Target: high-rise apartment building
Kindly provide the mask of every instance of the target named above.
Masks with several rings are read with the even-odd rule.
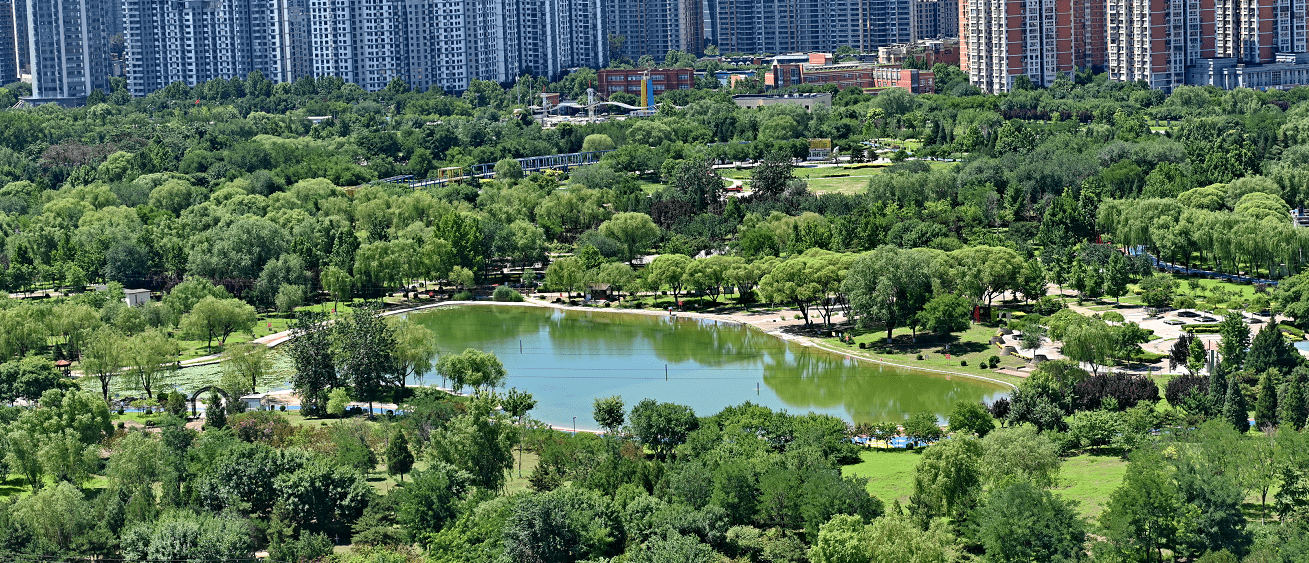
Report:
[[[718,0],[716,4],[716,29],[711,30],[710,39],[721,51],[755,54],[774,54],[817,51],[832,52],[846,45],[867,52],[886,45],[908,42],[913,40],[915,0],[767,0],[757,1],[735,0]]]
[[[17,29],[15,25],[13,0],[0,0],[0,85],[9,84],[18,80],[18,59]]]
[[[26,0],[10,0],[12,4],[13,23],[15,27],[14,31],[15,47],[19,75],[30,74],[30,55],[27,11]]]
[[[615,54],[635,60],[646,54],[661,59],[670,49],[700,54],[706,46],[704,28],[706,5],[705,0],[604,0],[604,15],[608,34],[622,38],[622,44]]]
[[[968,74],[971,82],[986,92],[995,93],[1009,91],[1017,77],[1026,75],[1035,85],[1050,86],[1060,73],[1071,73],[1081,68],[1103,66],[1105,58],[1104,0],[961,0],[959,17],[961,69]]]
[[[107,90],[110,71],[109,19],[119,16],[112,12],[112,3],[108,0],[25,0],[28,22],[27,28],[28,34],[27,43],[31,67],[33,99],[67,99],[87,96],[93,89]]]
[[[124,0],[127,87],[133,95],[143,96],[178,81],[193,87],[215,78],[245,77],[258,70],[271,80],[289,79],[283,68],[281,33],[284,26],[280,20],[284,13],[277,0]]]
[[[192,86],[216,78],[243,77],[255,69],[274,81],[289,82],[304,76],[335,76],[369,90],[380,90],[397,78],[414,87],[461,91],[475,78],[506,83],[525,71],[555,77],[566,69],[579,66],[602,67],[607,63],[601,1],[522,0],[125,0],[129,87],[134,95],[145,95],[178,80]]]
[[[474,79],[506,82],[523,73],[556,77],[568,68],[583,66],[599,68],[607,65],[606,36],[600,0],[573,2],[562,0],[309,0],[312,74],[316,76],[339,76],[372,91],[383,88],[397,77],[414,87],[462,90]]]

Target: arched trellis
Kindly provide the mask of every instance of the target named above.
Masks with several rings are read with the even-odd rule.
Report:
[[[194,392],[190,398],[191,412],[193,416],[197,414],[196,403],[198,397],[203,393],[211,391],[215,391],[223,397],[227,405],[232,404],[232,397],[223,389],[217,386],[210,385],[201,388]]]

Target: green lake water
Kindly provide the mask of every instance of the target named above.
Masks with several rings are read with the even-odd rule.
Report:
[[[440,308],[411,315],[434,332],[439,353],[458,352],[470,347],[496,353],[508,370],[507,386],[532,393],[539,402],[531,416],[567,429],[576,415],[578,428],[596,428],[590,414],[594,398],[620,395],[629,407],[646,398],[689,405],[701,416],[747,401],[795,413],[814,412],[831,414],[856,423],[901,420],[916,412],[930,411],[944,417],[957,401],[991,401],[1010,392],[1007,386],[974,378],[951,376],[856,361],[844,355],[803,346],[739,325],[683,317],[605,312],[563,311],[544,307],[475,305]],[[425,384],[441,384],[439,377],[427,374]]]

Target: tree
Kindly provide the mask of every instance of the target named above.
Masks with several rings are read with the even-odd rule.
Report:
[[[303,411],[308,415],[321,414],[326,406],[328,390],[339,385],[335,359],[332,352],[332,332],[331,325],[325,313],[310,311],[300,311],[291,325],[291,335],[283,347],[293,366],[292,387],[303,402]]]
[[[1104,281],[1104,294],[1115,298],[1115,303],[1119,302],[1122,295],[1126,294],[1129,275],[1128,270],[1128,260],[1122,253],[1114,252],[1111,256],[1106,267]]]
[[[344,270],[335,266],[329,266],[324,268],[320,275],[320,282],[323,288],[327,290],[331,295],[334,301],[338,302],[351,299],[351,291],[353,280],[348,273]]]
[[[1245,495],[1232,471],[1219,460],[1193,450],[1177,451],[1170,460],[1175,469],[1172,477],[1183,500],[1196,510],[1192,528],[1187,531],[1180,554],[1189,554],[1193,556],[1226,549],[1236,553],[1245,553],[1250,540],[1242,505]]]
[[[697,212],[721,208],[723,189],[723,179],[712,167],[706,158],[693,156],[679,165],[673,173],[669,187],[684,200],[690,203]],[[646,122],[638,122],[638,126]],[[629,140],[632,134],[629,130]]]
[[[647,214],[632,212],[616,213],[598,227],[599,233],[618,242],[624,247],[623,258],[631,264],[644,253],[648,251],[653,243],[660,235],[660,229]]]
[[[621,523],[609,500],[595,491],[578,487],[564,487],[545,493],[516,496],[503,529],[504,554],[511,563],[561,563],[602,558],[610,551],[611,545],[620,539],[615,531],[621,529]]]
[[[774,151],[765,156],[751,172],[751,197],[766,200],[778,199],[783,193],[788,185],[794,178],[792,161],[787,155]]]
[[[30,402],[38,401],[46,391],[59,387],[63,376],[48,359],[38,356],[28,356],[21,359],[11,360],[0,365],[0,400],[11,403],[17,399],[24,399]]]
[[[1249,431],[1250,425],[1248,417],[1249,411],[1244,394],[1236,377],[1231,377],[1227,383],[1227,389],[1223,404],[1222,417],[1238,431],[1243,434]]]
[[[475,280],[475,274],[470,270],[462,266],[454,266],[451,269],[448,279],[458,287],[462,289],[472,286]]]
[[[1037,487],[1046,488],[1055,487],[1060,467],[1060,446],[1045,434],[1039,433],[1037,428],[1030,424],[1020,424],[998,429],[981,439],[983,454],[980,461],[980,468],[984,483],[994,489],[1018,481],[1030,482]]]
[[[927,302],[931,295],[932,281],[929,272],[930,259],[924,254],[914,251],[906,251],[890,245],[883,245],[871,252],[861,256],[852,263],[841,289],[848,297],[851,311],[861,326],[869,320],[883,323],[890,341],[893,329],[907,323]]]
[[[1142,298],[1147,307],[1158,308],[1166,307],[1172,302],[1176,288],[1176,283],[1171,276],[1163,274],[1155,274],[1142,280],[1139,284],[1143,292]]]
[[[1261,429],[1277,427],[1279,422],[1277,401],[1278,397],[1278,372],[1274,369],[1267,369],[1261,376],[1254,413],[1255,423],[1255,428]]]
[[[645,399],[632,408],[630,417],[632,433],[641,443],[653,449],[660,459],[664,459],[678,445],[684,442],[689,434],[699,427],[699,421],[690,407],[669,403],[660,403],[650,399]]]
[[[42,436],[38,455],[44,473],[50,475],[57,481],[70,483],[79,487],[89,479],[91,475],[99,466],[99,451],[96,445],[83,443],[77,432],[71,429],[65,429],[61,432],[55,432]]]
[[[959,436],[933,444],[924,452],[914,471],[913,493],[910,498],[910,512],[924,521],[943,516],[962,522],[975,507],[982,489],[982,482],[979,461],[983,453],[981,442],[972,436]]]
[[[1045,328],[1033,322],[1030,322],[1022,327],[1022,331],[1019,340],[1022,348],[1028,350],[1034,355],[1036,349],[1040,347],[1043,338],[1045,334]]]
[[[76,541],[92,530],[96,524],[96,514],[91,504],[77,487],[68,483],[60,483],[44,490],[19,499],[9,509],[13,523],[31,537],[35,545],[42,547],[44,551],[66,553]]]
[[[407,486],[397,491],[399,499],[397,513],[397,521],[415,537],[424,537],[439,530],[458,515],[459,506],[472,481],[471,475],[446,463],[435,463],[427,470],[418,472]]]
[[[217,430],[227,427],[227,416],[226,409],[222,402],[221,398],[217,391],[211,390],[206,403],[205,422],[204,426],[206,430],[213,429]]]
[[[1110,548],[1130,559],[1147,560],[1156,557],[1162,562],[1164,550],[1176,550],[1182,543],[1197,515],[1196,509],[1183,501],[1176,484],[1170,477],[1160,455],[1148,449],[1138,449],[1133,453],[1122,483],[1111,495],[1105,510],[1099,519]]]
[[[913,444],[922,444],[935,442],[943,436],[943,432],[940,427],[935,414],[927,411],[914,413],[904,424],[904,435],[909,438]]]
[[[1068,358],[1074,361],[1089,364],[1091,368],[1092,374],[1097,374],[1100,368],[1108,363],[1108,359],[1113,356],[1117,342],[1109,328],[1102,323],[1070,327],[1064,336],[1062,351]]]
[[[511,158],[504,158],[496,162],[494,167],[495,177],[501,180],[517,181],[523,179],[524,173],[521,163],[517,159]]]
[[[1282,386],[1282,393],[1278,400],[1280,424],[1287,427],[1298,431],[1305,427],[1307,418],[1309,418],[1309,407],[1306,400],[1306,389],[1309,385],[1309,368],[1298,367],[1291,372],[1287,382]]]
[[[511,388],[502,399],[501,404],[502,410],[512,418],[520,434],[518,442],[519,448],[519,477],[522,477],[522,463],[523,450],[522,446],[523,438],[522,434],[526,431],[527,414],[537,405],[537,400],[529,393],[519,391],[515,388]]]
[[[389,443],[385,452],[388,475],[399,475],[402,482],[404,474],[409,473],[413,467],[415,459],[409,447],[405,432],[399,431]]]
[[[617,429],[623,425],[625,417],[624,407],[624,403],[621,397],[616,396],[601,398],[596,398],[593,403],[593,418],[601,428],[606,429],[606,434],[613,435]]]
[[[79,362],[83,373],[95,376],[100,382],[104,399],[107,403],[112,382],[120,373],[124,364],[123,351],[121,347],[123,335],[111,327],[101,326],[92,333],[83,347]]]
[[[431,330],[407,316],[393,316],[388,319],[393,327],[395,338],[395,355],[401,366],[400,387],[407,386],[407,379],[411,376],[418,378],[433,369],[433,360],[436,356],[435,343],[436,339]]]
[[[587,273],[579,257],[569,256],[553,260],[546,270],[545,275],[545,285],[554,290],[560,290],[570,295],[580,289],[584,282]]]
[[[221,347],[225,344],[226,339],[235,332],[251,332],[257,320],[255,308],[238,299],[223,299],[208,295],[195,304],[191,312],[182,317],[181,326],[183,333],[195,338],[206,338],[206,349],[212,350],[212,341],[217,338]]]
[[[1188,332],[1182,332],[1175,343],[1169,350],[1170,365],[1187,367],[1192,375],[1196,375],[1195,371],[1189,369],[1189,362],[1191,345],[1196,340],[1194,335]]]
[[[507,414],[496,409],[500,398],[493,392],[480,392],[473,395],[464,413],[452,419],[443,430],[432,438],[432,459],[444,462],[469,473],[473,479],[469,483],[488,491],[499,491],[505,484],[508,472],[513,466],[512,450],[517,440],[517,432],[507,420]]]
[[[678,254],[664,254],[655,258],[645,270],[645,275],[651,289],[657,290],[661,287],[668,287],[675,300],[677,301],[685,284],[685,272],[692,259],[686,255]]]
[[[935,296],[925,304],[919,315],[924,328],[945,337],[955,332],[966,330],[970,325],[969,314],[972,309],[972,305],[966,298],[950,293],[944,293]]]
[[[268,374],[272,366],[272,359],[269,355],[269,350],[266,345],[254,342],[245,342],[224,350],[221,359],[223,371],[223,388],[231,394],[238,397],[256,391],[257,387]]]
[[[172,311],[172,317],[176,322],[192,311],[197,304],[206,297],[212,297],[216,299],[227,299],[231,297],[225,288],[215,285],[205,278],[189,278],[174,287],[162,300],[163,305]]]
[[[368,402],[371,416],[374,401],[385,399],[391,389],[402,383],[403,367],[401,361],[396,355],[397,343],[394,326],[381,316],[380,306],[365,304],[352,308],[350,315],[335,325],[335,350],[340,377],[349,384],[356,400]]]
[[[149,330],[131,337],[126,343],[124,364],[134,379],[137,387],[153,398],[153,390],[160,385],[164,377],[172,371],[180,349],[176,341],[156,330]]]
[[[1086,538],[1086,527],[1077,511],[1075,502],[1063,499],[1026,481],[1016,481],[990,491],[982,501],[982,505],[974,517],[976,539],[985,550],[985,561],[998,562],[1041,561],[1079,561]]]
[[[836,515],[821,527],[808,554],[812,563],[951,563],[959,559],[959,548],[950,535],[938,523],[934,523],[925,531],[912,520],[898,514],[893,514],[875,519],[866,524],[863,517],[856,515]]]
[[[1185,365],[1189,371],[1194,374],[1198,374],[1204,367],[1206,354],[1206,350],[1202,341],[1195,339],[1190,343],[1190,353]]]
[[[502,363],[493,352],[484,352],[472,348],[468,348],[457,354],[448,354],[441,357],[436,364],[436,373],[450,380],[452,387],[457,393],[467,386],[480,390],[486,388],[494,388],[503,384],[507,373]]]
[[[979,438],[983,438],[994,429],[994,419],[984,405],[978,402],[968,401],[958,401],[949,415],[949,429],[951,433],[959,432],[977,435]]]
[[[1219,324],[1219,332],[1221,336],[1219,351],[1224,367],[1233,371],[1240,370],[1245,362],[1246,349],[1251,345],[1249,327],[1242,316],[1238,314],[1229,314]]]
[[[1245,368],[1255,373],[1263,373],[1267,370],[1274,369],[1280,374],[1286,374],[1298,365],[1299,355],[1287,341],[1273,323],[1266,323],[1262,329],[1256,334],[1251,343],[1245,364]]]
[[[616,146],[614,142],[610,136],[605,134],[589,134],[583,140],[581,152],[608,151],[614,150]]]

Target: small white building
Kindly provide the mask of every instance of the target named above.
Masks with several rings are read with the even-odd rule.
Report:
[[[265,400],[266,394],[262,393],[256,393],[242,396],[239,400],[245,403],[248,410],[258,410],[265,405]]]
[[[138,307],[143,306],[149,302],[151,297],[151,293],[150,290],[144,289],[125,289],[124,292],[125,296],[124,301],[129,307]]]

